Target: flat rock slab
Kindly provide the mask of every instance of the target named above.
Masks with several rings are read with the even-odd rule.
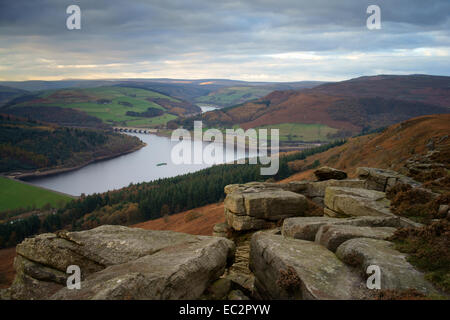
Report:
[[[389,208],[391,202],[385,197],[385,193],[372,190],[354,188],[334,187],[327,187],[326,189],[324,201],[326,207],[337,215],[340,216],[381,216],[392,215]],[[325,209],[325,214],[330,215],[330,213]]]
[[[317,233],[320,227],[324,225],[342,222],[344,219],[325,217],[296,217],[292,218],[288,218],[284,220],[282,228],[282,236],[287,237],[304,240],[314,241]]]
[[[132,261],[144,256],[153,254],[165,248],[194,240],[191,235],[166,231],[160,231],[156,232],[142,229],[105,225],[94,229],[78,232],[63,232],[56,234],[42,234],[32,238],[27,238],[15,248],[18,254],[31,260],[65,272],[68,265],[78,265],[87,273],[96,272],[108,266]]]
[[[316,235],[315,242],[320,244],[324,246],[331,251],[335,252],[340,245],[346,241],[350,239],[357,238],[369,238],[385,240],[392,236],[397,229],[390,227],[378,227],[374,228],[370,227],[362,227],[347,225],[342,225],[337,224],[333,225],[322,225]]]
[[[259,296],[269,299],[359,299],[365,297],[366,291],[359,276],[354,273],[330,251],[322,246],[313,242],[288,238],[268,232],[262,231],[254,234],[251,239],[250,268],[255,276],[255,285]],[[280,281],[288,270],[294,273],[292,277],[297,285],[292,288],[285,287]]]
[[[258,230],[263,229],[267,226],[268,222],[264,219],[260,219],[245,215],[237,215],[225,208],[225,220],[230,227],[237,231]]]
[[[333,218],[324,216],[322,217],[294,217],[285,219],[282,228],[282,232],[283,236],[302,240],[315,241],[317,233],[322,226],[327,225],[346,225],[353,226],[378,228],[381,227],[399,228],[412,227],[419,227],[423,226],[402,217],[392,216],[371,216],[342,218]]]
[[[325,197],[325,191],[327,187],[335,187],[358,188],[364,188],[365,182],[366,181],[354,179],[338,180],[331,179],[333,180],[320,181],[314,182],[309,182],[305,192],[303,194],[311,198],[318,197]]]
[[[356,173],[359,178],[366,181],[365,186],[368,190],[369,189],[385,192],[388,188],[393,186],[398,183],[408,184],[414,187],[418,187],[422,184],[406,176],[402,175],[395,171],[376,168],[358,167]]]
[[[257,218],[275,221],[286,217],[303,215],[307,207],[306,198],[302,195],[293,192],[281,190],[272,190],[268,191],[263,191],[255,193],[244,193],[244,203],[247,215]]]
[[[285,190],[291,188],[286,184],[280,185],[272,183],[265,183],[254,182],[242,185],[229,185],[224,188],[227,195],[224,201],[225,215],[226,220],[229,226],[238,231],[249,230],[255,230],[263,228],[270,221],[276,221],[288,217],[304,215],[308,207],[307,201],[305,196],[291,191]]]
[[[375,265],[379,267],[381,272],[381,289],[384,290],[388,289],[393,290],[406,290],[412,288],[417,290],[425,294],[436,294],[437,292],[431,284],[424,279],[424,275],[413,267],[407,260],[407,255],[400,252],[394,249],[394,244],[390,242],[382,240],[363,238],[358,238],[346,241],[338,247],[336,254],[340,259],[350,265],[357,266],[365,273],[368,266]]]
[[[233,242],[224,238],[200,236],[196,236],[168,231],[156,231],[118,226],[102,226],[88,231],[40,235],[34,238],[27,239],[17,247],[17,253],[24,260],[15,267],[18,272],[16,279],[34,277],[48,282],[61,284],[61,272],[65,273],[68,265],[79,265],[82,275],[81,290],[69,290],[64,288],[55,293],[53,299],[197,299],[210,283],[222,275],[226,266],[233,258],[235,247]],[[47,298],[55,292],[47,292],[47,296],[43,295],[38,298]],[[15,291],[14,284],[10,290]]]

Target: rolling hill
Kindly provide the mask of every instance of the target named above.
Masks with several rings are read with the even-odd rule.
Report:
[[[380,76],[362,77],[336,83],[330,83],[324,84],[313,89],[312,92],[319,92],[331,95],[356,97],[361,98],[367,98],[382,97],[386,99],[394,99],[420,102],[445,107],[450,107],[450,77],[442,76],[414,75],[405,76],[399,75],[378,75]]]
[[[28,172],[35,175],[42,175],[48,173],[55,173],[83,166],[93,161],[112,157],[136,150],[144,145],[137,137],[112,133],[105,130],[70,128],[24,119],[9,115],[0,114],[0,173],[23,177]]]
[[[415,117],[429,114],[450,113],[450,77],[440,77],[420,75],[411,76],[385,76],[365,77],[337,83],[326,83],[311,89],[275,91],[258,100],[231,107],[213,111],[203,114],[201,118],[209,126],[229,127],[237,124],[244,129],[268,126],[285,126],[292,123],[322,125],[324,130],[328,130],[329,134],[325,140],[348,136],[386,126]],[[303,141],[300,132],[296,140]],[[324,140],[318,133],[317,138]],[[333,133],[331,128],[337,131]]]
[[[229,86],[213,91],[206,95],[195,98],[195,102],[202,103],[211,104],[223,107],[232,106],[261,98],[274,91],[281,90],[291,90],[307,88],[312,88],[322,83],[323,82],[306,81],[301,82],[287,83],[274,83],[276,84],[265,83],[254,85],[248,85],[242,84],[238,86]]]
[[[64,89],[43,91],[21,96],[11,101],[1,108],[1,112],[43,121],[57,123],[61,125],[97,126],[101,124],[131,126],[156,127],[163,125],[167,122],[181,116],[185,116],[195,113],[200,112],[200,108],[188,102],[182,101],[151,90],[136,88],[113,86],[78,89]]]
[[[120,83],[118,86],[123,86],[141,88],[151,90],[193,103],[199,103],[212,104],[221,107],[225,107],[234,105],[263,97],[273,91],[278,90],[291,90],[305,88],[312,88],[324,82],[316,81],[307,81],[279,83],[261,82],[249,82],[233,80],[213,79],[189,80],[161,79],[142,79],[140,80],[131,80]]]
[[[10,100],[19,96],[27,93],[27,91],[15,88],[4,86],[0,85],[0,106],[1,106],[6,103]]]

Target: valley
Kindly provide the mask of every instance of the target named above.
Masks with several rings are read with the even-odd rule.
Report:
[[[350,139],[344,144],[319,150],[315,152],[309,152],[288,154],[283,157],[290,170],[278,178],[277,184],[282,188],[291,188],[307,195],[316,202],[324,192],[321,185],[352,185],[358,185],[362,184],[353,178],[361,179],[361,166],[377,167],[380,173],[385,169],[393,169],[412,176],[425,186],[438,194],[444,195],[450,191],[448,183],[448,153],[449,149],[448,126],[450,115],[437,115],[416,118],[391,126],[382,132],[359,136]],[[87,212],[103,201],[113,201],[100,210],[96,209],[83,218],[83,224],[81,228],[91,229],[97,225],[94,221],[104,222],[108,224],[124,224],[126,220],[109,220],[114,217],[119,218],[118,213],[122,211],[134,220],[129,220],[133,227],[148,230],[170,230],[199,235],[210,235],[218,230],[217,226],[223,224],[224,218],[235,228],[241,228],[239,222],[228,220],[227,215],[223,215],[224,207],[232,208],[230,200],[222,202],[223,198],[212,198],[205,202],[201,201],[194,204],[192,209],[177,213],[177,209],[161,207],[162,217],[141,223],[133,224],[143,218],[139,216],[141,206],[128,201],[124,201],[123,194],[129,190],[133,194],[139,193],[145,188],[165,188],[164,194],[171,193],[167,187],[172,188],[177,185],[181,187],[180,183],[183,179],[176,178],[174,180],[147,186],[143,184],[129,187],[117,192],[110,192],[102,196],[96,195],[82,199],[77,206],[68,206],[74,209],[84,207],[81,211],[76,210],[72,212]],[[251,256],[252,250],[256,250],[254,241],[263,241],[264,237],[259,240],[252,240],[251,244],[245,238],[247,233],[238,233],[232,240],[239,244],[239,258],[226,274],[225,278],[233,279],[242,285],[247,293],[252,291],[247,291],[248,282],[243,283],[238,280],[237,276],[246,278],[252,277],[253,273],[246,270],[250,261],[251,271],[262,264],[254,264],[255,258]],[[321,166],[326,165],[348,172],[349,180],[328,180],[321,182],[314,182],[313,171],[310,167],[314,162]],[[432,218],[439,216],[437,212],[432,211],[431,216],[415,216],[421,209],[414,203],[410,203],[411,211],[395,211],[399,216],[424,222],[427,229]],[[441,266],[435,274],[432,264],[427,263],[422,266],[434,283],[446,287],[441,275],[449,271]],[[425,167],[425,158],[435,153],[432,164],[442,163],[445,169],[436,175],[434,167]],[[318,213],[317,205],[313,205],[310,214],[311,218],[292,218],[299,220],[312,221],[318,218],[332,220],[336,218],[315,217]],[[248,185],[254,192],[260,188],[268,188],[272,190],[278,190],[276,186],[271,184],[262,184],[253,183]],[[316,254],[328,256],[326,263],[331,263],[334,258],[313,243],[309,246],[315,246]],[[239,170],[234,173],[230,172],[226,176],[234,183],[238,182],[237,177],[242,175],[243,171]],[[202,187],[196,182],[196,191],[192,190],[187,199],[195,199],[198,194],[202,192]],[[403,250],[404,242],[410,240],[399,235],[396,241],[398,250]],[[277,241],[285,241],[295,245],[305,245],[307,243],[286,239],[276,236]],[[11,264],[6,264],[4,275],[5,279],[11,279]],[[211,168],[206,174],[211,181],[216,181],[212,173],[218,169]],[[225,191],[228,195],[236,190],[236,185],[226,187]],[[247,181],[258,181],[258,176],[243,178],[241,183]],[[444,240],[438,236],[432,239],[439,247]],[[302,185],[317,184],[317,188],[308,187],[304,192]],[[147,195],[152,197],[152,209],[156,204],[157,198],[148,193]],[[61,218],[66,219],[68,212],[59,211]],[[361,192],[361,197],[365,196],[360,189],[349,189],[355,192]],[[3,256],[8,257],[7,249],[0,252]],[[204,176],[201,172],[193,175],[188,179],[195,179],[195,175]],[[419,298],[427,298],[420,293],[413,293]],[[365,223],[372,223],[368,217],[363,217]],[[374,205],[373,210],[387,210]],[[391,206],[391,210],[397,210],[398,201],[395,206]],[[262,273],[256,273],[255,277],[263,277]],[[447,201],[441,195],[438,201]],[[283,231],[284,237],[289,237],[287,231]],[[415,166],[419,168],[421,164],[420,171],[414,171]],[[410,178],[400,178],[411,183]],[[177,199],[176,204],[182,203],[181,198]],[[269,195],[262,192],[261,197],[266,197]],[[271,294],[278,294],[277,291],[271,291]],[[376,196],[381,192],[373,191]],[[375,185],[370,188],[378,188],[378,184]],[[441,254],[447,255],[445,249]],[[277,251],[276,255],[285,253]],[[387,174],[395,174],[387,170]],[[217,182],[210,186],[218,186]],[[283,259],[282,255],[275,259]],[[443,221],[445,228],[445,219],[438,221]],[[393,268],[390,272],[397,272]],[[161,203],[170,203],[163,200]],[[285,244],[280,243],[283,249]],[[111,200],[106,200],[105,195]],[[221,192],[217,190],[219,197]],[[437,246],[435,250],[441,250]],[[315,268],[312,264],[309,268]],[[330,205],[331,201],[325,204]],[[251,232],[247,237],[252,236]],[[410,161],[415,158],[415,162]],[[410,224],[414,224],[411,219]],[[328,245],[326,241],[323,245]],[[403,281],[408,281],[405,277]],[[353,231],[350,226],[349,230]]]
[[[435,147],[440,149],[440,158],[432,160],[447,167],[449,111],[441,89],[429,90],[429,82],[413,78],[404,80],[414,89],[408,93],[402,89],[402,96],[396,95],[389,77],[355,79],[348,82],[320,85],[316,87],[273,91],[262,97],[250,96],[248,87],[222,87],[208,93],[208,99],[190,97],[192,103],[179,97],[193,91],[184,85],[165,83],[163,87],[179,93],[176,98],[136,84],[82,88],[56,89],[15,96],[1,107],[0,145],[2,172],[16,178],[34,178],[29,182],[36,186],[4,178],[0,182],[7,192],[1,193],[3,222],[0,227],[0,255],[4,259],[0,267],[0,286],[7,287],[13,276],[11,247],[36,234],[61,230],[80,231],[107,225],[123,225],[146,230],[170,230],[196,235],[222,234],[224,221],[240,229],[239,218],[224,215],[226,194],[223,187],[236,183],[263,182],[268,178],[260,175],[260,165],[174,166],[167,157],[173,145],[166,136],[175,128],[191,128],[194,120],[202,120],[207,128],[279,129],[281,149],[280,170],[269,181],[282,185],[314,180],[314,172],[323,165],[346,171],[350,178],[358,177],[359,167],[391,169],[411,175],[436,193],[443,194],[449,192],[445,170],[410,173],[408,164],[415,155],[424,155]],[[251,234],[234,234],[233,239],[238,245],[236,264],[227,271],[231,274],[244,272],[246,276],[253,274],[248,268]],[[133,133],[127,134],[113,133],[113,127],[150,129],[159,135]],[[378,81],[374,96],[363,90],[368,81]],[[407,217],[428,224],[429,218],[399,211]],[[235,99],[251,99],[229,107],[222,95]],[[322,209],[308,201],[308,214],[315,215]],[[431,78],[427,81],[443,82],[445,87],[447,78]],[[77,196],[73,197],[47,190],[55,190]],[[252,91],[259,96],[263,91]],[[153,87],[156,83],[145,83]]]

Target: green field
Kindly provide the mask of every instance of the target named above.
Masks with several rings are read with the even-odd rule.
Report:
[[[48,106],[70,108],[86,112],[89,115],[97,117],[106,123],[127,126],[133,126],[137,123],[147,126],[152,126],[164,124],[168,121],[176,118],[176,116],[166,114],[162,116],[153,118],[146,118],[126,115],[126,111],[140,112],[144,112],[149,108],[166,109],[156,103],[148,100],[157,98],[166,99],[175,102],[180,102],[171,97],[152,91],[137,88],[121,87],[100,87],[98,88],[53,90],[45,91],[40,94],[38,102],[34,101],[26,102],[14,105],[18,107],[25,106]],[[105,103],[98,102],[105,99]]]
[[[129,120],[127,121],[127,125],[131,127],[153,127],[159,125],[166,124],[168,121],[173,120],[177,118],[177,116],[170,114],[164,114],[164,115],[151,118],[139,118],[135,120]]]
[[[333,140],[326,135],[337,133],[339,129],[335,129],[325,125],[317,124],[288,123],[284,123],[280,124],[270,125],[258,127],[258,129],[280,129],[280,141],[286,142],[293,141],[311,142],[320,141],[328,141]],[[267,132],[270,134],[270,131]]]
[[[29,185],[21,182],[2,177],[0,177],[0,212],[7,210],[11,210],[21,208],[41,208],[49,202],[54,207],[59,207],[64,204],[73,199],[69,196],[64,195],[34,186]]]
[[[213,104],[221,106],[230,106],[242,103],[251,100],[260,98],[268,94],[274,90],[262,87],[230,87],[228,88],[220,89],[205,96],[200,97],[195,100],[200,103],[204,103]]]

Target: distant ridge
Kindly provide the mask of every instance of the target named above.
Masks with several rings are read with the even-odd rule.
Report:
[[[320,124],[339,129],[341,137],[386,126],[415,117],[429,114],[450,113],[450,77],[440,76],[414,75],[407,76],[387,75],[363,77],[340,82],[322,84],[316,87],[309,89],[275,91],[257,100],[221,110],[212,111],[203,115],[202,119],[212,126],[226,126],[238,124],[244,129],[288,123]]]

